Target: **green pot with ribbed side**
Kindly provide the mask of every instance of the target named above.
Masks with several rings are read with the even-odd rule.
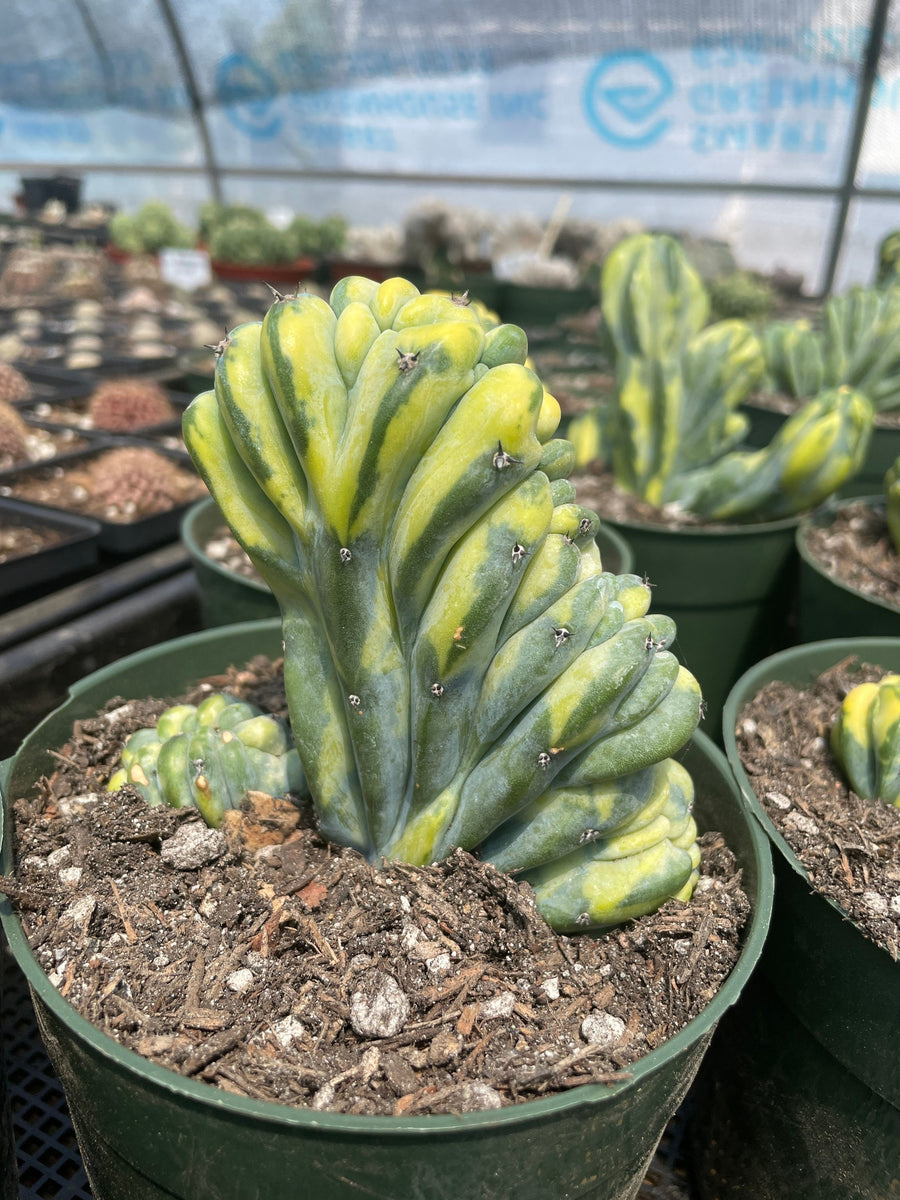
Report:
[[[210,627],[248,620],[263,619],[278,615],[278,605],[268,587],[259,579],[244,576],[211,559],[207,551],[208,541],[226,524],[213,498],[207,496],[191,507],[182,520],[181,537],[191,557],[197,578],[204,626]],[[601,553],[604,568],[615,574],[625,574],[633,571],[633,554],[625,538],[607,524],[601,523],[595,538]]]
[[[772,898],[771,862],[765,838],[744,809],[723,755],[703,734],[696,734],[683,759],[695,778],[699,825],[720,830],[738,857],[752,907],[738,964],[707,1008],[682,1031],[629,1068],[631,1078],[609,1087],[591,1086],[501,1109],[458,1116],[362,1117],[290,1108],[236,1096],[167,1071],[127,1050],[88,1023],[54,989],[30,953],[22,928],[5,900],[0,913],[12,950],[32,989],[42,1035],[65,1090],[95,1200],[284,1200],[288,1197],[345,1200],[368,1196],[396,1200],[549,1200],[633,1200],[663,1130],[686,1093],[721,1016],[736,1001],[762,949]],[[132,698],[172,694],[190,682],[262,654],[281,653],[281,628],[278,619],[213,629],[135,654],[84,679],[66,701],[40,724],[4,768],[4,799],[27,792],[48,766],[47,751],[65,743],[74,720],[95,712],[114,694]],[[9,836],[3,842],[0,869],[14,869]]]
[[[802,520],[797,530],[797,547],[800,563],[798,625],[800,640],[807,642],[840,637],[850,633],[855,636],[900,637],[900,603],[893,604],[853,587],[832,575],[810,550],[807,539],[811,529],[826,527],[834,522],[836,515],[848,505],[861,502],[878,511],[884,512],[885,502],[883,493],[878,495],[852,497],[843,500],[831,498],[817,510]]]
[[[695,1178],[701,1200],[882,1200],[900,1193],[900,963],[866,936],[831,900],[813,890],[806,871],[766,813],[740,760],[734,730],[740,709],[772,679],[804,686],[849,655],[900,671],[900,638],[856,638],[824,641],[793,647],[758,663],[741,677],[727,699],[724,715],[725,749],[747,806],[772,844],[777,893],[769,936],[757,975],[723,1025],[697,1082],[691,1140],[694,1152]]]
[[[653,586],[653,607],[672,616],[678,629],[674,650],[699,681],[706,704],[706,716],[700,728],[717,739],[720,735],[722,710],[730,687],[750,664],[793,641],[793,621],[796,592],[797,561],[794,540],[798,517],[763,523],[673,528],[632,522],[606,521],[630,543],[637,574],[646,574]]]

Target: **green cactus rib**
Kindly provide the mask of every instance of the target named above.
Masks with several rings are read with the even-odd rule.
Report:
[[[847,385],[865,394],[877,412],[893,411],[900,406],[900,338],[896,335],[900,324],[900,294],[896,288],[880,289],[851,288],[846,294],[828,299],[823,310],[824,366],[825,386]]]
[[[836,491],[861,468],[867,452],[874,414],[870,403],[862,393],[844,387],[821,393],[785,422],[768,447],[755,451],[737,451],[725,456],[709,467],[686,473],[670,481],[664,498],[708,520],[726,520],[751,515],[758,520],[774,520],[808,510]]]
[[[794,322],[772,322],[765,327],[761,335],[765,364],[764,388],[769,391],[807,400],[817,395],[825,386],[824,338],[820,332],[812,329],[808,321],[799,320]]]
[[[567,475],[575,458],[570,442],[554,437],[560,408],[529,367],[523,331],[494,323],[446,295],[422,294],[402,278],[380,283],[350,276],[336,285],[329,304],[306,293],[274,302],[263,321],[238,327],[218,348],[215,389],[196,398],[184,416],[184,440],[226,519],[275,594],[282,610],[286,687],[294,742],[323,833],[368,855],[428,863],[458,845],[472,850],[552,789],[591,790],[653,767],[683,746],[699,720],[699,687],[668,651],[675,629],[669,618],[648,614],[650,591],[637,577],[605,573],[596,544],[597,516],[579,505]],[[607,888],[608,901],[559,916],[561,922],[600,925],[689,889],[694,867],[684,828],[635,810],[610,836],[605,860],[593,853],[590,875],[610,867],[619,882]],[[641,890],[621,867],[628,847],[649,866],[653,883]],[[659,861],[640,857],[662,842],[668,847]],[[567,841],[557,856],[567,862],[573,850]]]
[[[175,808],[195,806],[209,826],[220,827],[226,810],[236,808],[247,791],[260,791],[279,797],[306,795],[306,785],[299,758],[285,723],[254,706],[223,693],[213,693],[196,706],[184,703],[163,711],[154,728],[139,729],[128,738],[120,756],[121,765],[111,776],[106,787],[112,792],[126,785],[133,787],[151,805],[165,804]]]
[[[844,699],[831,731],[830,741],[832,752],[857,795],[868,800],[880,800],[900,808],[900,675],[887,675],[878,682],[866,682],[852,689]]]
[[[892,543],[896,552],[900,555],[900,456],[887,470],[884,479],[884,487],[886,518]]]

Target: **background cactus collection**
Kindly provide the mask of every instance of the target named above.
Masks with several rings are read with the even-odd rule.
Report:
[[[705,286],[677,241],[669,236],[642,234],[626,239],[609,255],[602,272],[601,297],[605,336],[612,349],[616,382],[615,400],[610,411],[598,407],[573,421],[569,429],[580,467],[601,456],[607,460],[619,486],[656,506],[674,505],[707,520],[769,520],[799,512],[820,502],[860,469],[868,447],[875,403],[883,401],[893,375],[887,366],[865,371],[857,364],[853,332],[862,320],[855,297],[833,306],[829,319],[835,332],[822,354],[818,336],[801,325],[773,325],[761,340],[747,322],[727,319],[707,326],[710,306]],[[748,429],[748,418],[737,409],[761,386],[768,370],[776,371],[814,398],[788,421],[768,446],[754,452],[738,449]],[[872,398],[848,385],[860,381],[872,390]],[[887,304],[881,293],[872,293],[876,306]]]
[[[183,419],[186,444],[227,520],[281,605],[291,729],[322,831],[368,854],[427,864],[460,845],[534,881],[542,911],[560,930],[609,925],[691,892],[699,861],[688,778],[670,757],[683,746],[700,720],[700,686],[669,650],[676,631],[671,619],[649,614],[650,589],[636,576],[605,573],[594,540],[598,517],[579,506],[566,476],[575,458],[570,443],[554,437],[560,409],[525,362],[528,347],[521,329],[482,321],[464,301],[424,294],[398,277],[380,285],[352,276],[336,286],[329,304],[309,294],[276,300],[263,321],[238,326],[219,345],[215,389],[196,397]]]

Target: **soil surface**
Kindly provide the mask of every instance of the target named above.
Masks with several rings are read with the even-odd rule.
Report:
[[[578,503],[596,512],[603,518],[614,522],[643,524],[672,529],[686,528],[727,529],[751,522],[714,522],[706,521],[685,510],[673,505],[660,509],[638,497],[620,489],[612,473],[600,463],[589,464],[584,471],[571,474],[570,480],[576,488]]]
[[[804,691],[782,681],[771,682],[741,711],[736,726],[737,743],[744,768],[763,807],[808,872],[814,887],[837,903],[871,939],[897,959],[900,952],[900,808],[859,798],[847,785],[829,749],[829,733],[844,696],[860,682],[877,680],[887,674],[886,669],[850,658],[835,666]]]
[[[234,537],[227,525],[224,524],[214,530],[203,548],[209,558],[231,572],[260,583],[264,582],[247,554]]]
[[[64,536],[60,531],[47,528],[18,524],[5,524],[0,521],[0,564],[41,551],[60,542]]]
[[[52,431],[29,423],[25,441],[25,459],[15,459],[9,454],[0,453],[0,470],[5,470],[24,465],[45,462],[60,456],[86,448],[88,443],[73,430]]]
[[[45,422],[71,426],[84,430],[94,430],[94,423],[89,411],[90,398],[87,396],[76,399],[53,403],[45,401],[38,402],[29,408],[25,415],[31,416]],[[180,412],[173,409],[172,418],[150,426],[134,426],[133,429],[157,429],[161,426],[168,426],[180,421]],[[113,433],[127,433],[132,431],[118,430]],[[109,433],[110,431],[102,430],[98,432]]]
[[[892,606],[900,609],[900,558],[890,537],[883,505],[874,507],[862,501],[841,505],[828,525],[810,527],[802,534],[807,550],[827,574],[847,586]]]
[[[732,854],[714,831],[704,834],[702,876],[691,904],[669,901],[656,914],[597,936],[556,936],[537,913],[531,888],[460,850],[434,866],[371,865],[357,852],[322,841],[307,808],[253,793],[219,831],[207,829],[193,809],[148,808],[128,787],[111,796],[103,788],[127,734],[150,723],[171,700],[127,702],[117,698],[95,719],[80,722],[33,795],[16,800],[17,879],[1,881],[22,916],[30,943],[55,987],[99,1028],[153,1061],[235,1093],[315,1109],[367,1114],[455,1113],[505,1106],[543,1095],[626,1078],[633,1062],[677,1032],[710,1001],[735,964],[749,907]],[[222,686],[278,714],[285,710],[280,664],[261,659],[200,686],[188,699]]]

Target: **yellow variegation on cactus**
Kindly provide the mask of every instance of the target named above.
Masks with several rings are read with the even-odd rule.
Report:
[[[852,689],[844,699],[831,731],[831,749],[854,791],[865,800],[881,800],[900,808],[900,675],[890,674],[876,682],[866,682]]]
[[[218,347],[215,389],[196,398],[184,417],[185,440],[221,511],[281,605],[290,725],[323,833],[368,855],[428,864],[457,846],[476,850],[533,880],[542,910],[559,929],[609,925],[691,891],[699,860],[687,781],[670,756],[683,746],[699,721],[699,686],[669,650],[676,631],[667,617],[648,615],[650,590],[639,578],[604,572],[594,538],[598,517],[578,505],[567,475],[575,459],[571,443],[554,437],[560,408],[526,364],[527,342],[520,328],[483,321],[469,306],[419,291],[402,278],[377,283],[353,276],[336,285],[329,303],[307,294],[276,301],[263,321],[238,326]]]

